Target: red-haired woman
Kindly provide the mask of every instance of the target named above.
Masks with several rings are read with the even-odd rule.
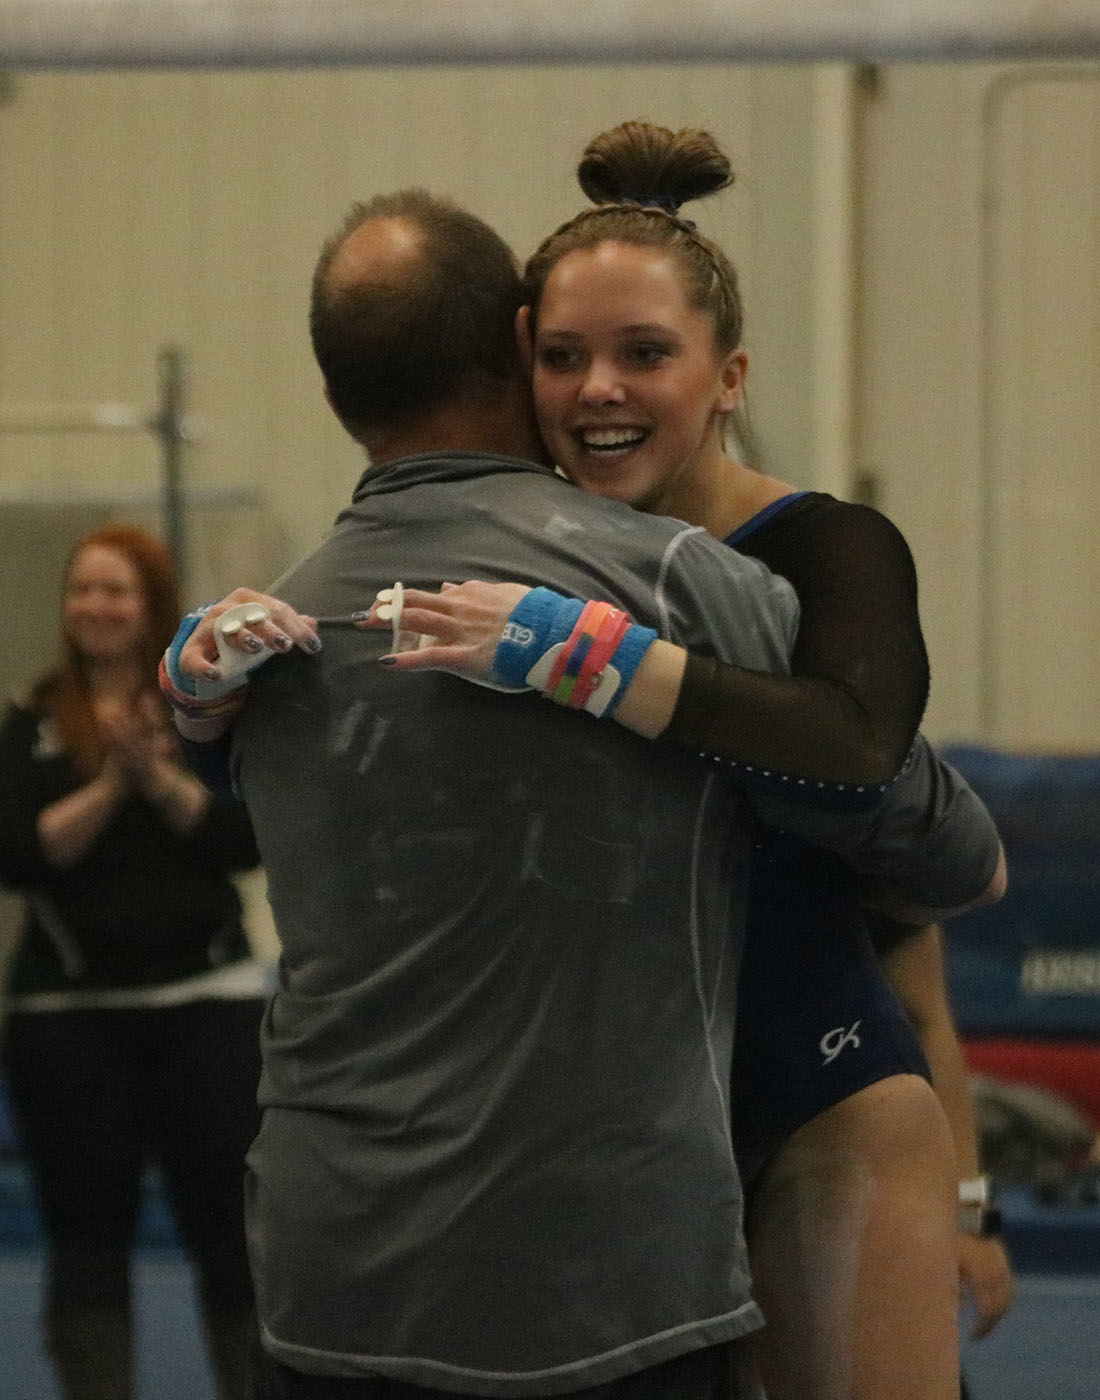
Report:
[[[25,926],[9,972],[3,1064],[48,1243],[45,1332],[65,1400],[128,1400],[132,1393],[130,1265],[144,1164],[153,1158],[162,1169],[198,1279],[205,1328],[222,1400],[244,1397],[253,1300],[243,1237],[243,1158],[257,1127],[258,1031],[264,992],[263,970],[251,955],[232,874],[259,861],[247,815],[237,803],[213,799],[185,768],[157,686],[156,667],[181,612],[175,572],[166,546],[145,531],[109,524],[80,540],[63,574],[60,659],[6,715],[0,734],[0,880],[26,897]]]

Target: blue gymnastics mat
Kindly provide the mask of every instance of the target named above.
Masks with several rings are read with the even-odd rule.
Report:
[[[136,1322],[136,1400],[215,1400],[214,1384],[208,1370],[193,1294],[191,1271],[180,1250],[166,1247],[138,1252],[134,1271]],[[39,1326],[42,1262],[38,1249],[0,1249],[0,1355],[3,1359],[0,1392],[7,1400],[59,1400],[59,1393],[42,1346]]]
[[[997,1329],[982,1341],[963,1343],[963,1366],[972,1400],[1098,1400],[1100,1388],[1100,1274],[1022,1274],[1015,1306]],[[136,1400],[214,1400],[214,1390],[207,1371],[195,1313],[188,1265],[178,1250],[163,1248],[139,1253],[136,1271],[138,1326],[138,1383]],[[0,1354],[4,1355],[1,1393],[12,1400],[59,1400],[46,1360],[41,1351],[37,1324],[41,1261],[36,1250],[0,1250]]]
[[[1021,1274],[1014,1307],[991,1334],[977,1342],[963,1340],[962,1367],[972,1400],[1096,1400],[1100,1393],[1100,1275]]]

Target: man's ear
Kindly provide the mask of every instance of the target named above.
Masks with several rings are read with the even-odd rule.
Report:
[[[748,366],[748,358],[744,350],[738,349],[729,354],[721,369],[721,387],[716,405],[717,411],[723,413],[730,412],[737,407],[741,399]]]
[[[518,308],[515,320],[515,334],[521,364],[526,375],[530,377],[533,372],[533,334],[531,322],[531,306],[523,305]]]

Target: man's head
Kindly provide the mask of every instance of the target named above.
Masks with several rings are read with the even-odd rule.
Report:
[[[414,188],[353,205],[339,231],[324,246],[314,272],[310,313],[312,343],[332,407],[350,435],[370,448],[372,439],[392,437],[460,402],[469,407],[497,402],[520,373],[513,325],[521,298],[518,270],[509,247],[482,221],[448,201]]]

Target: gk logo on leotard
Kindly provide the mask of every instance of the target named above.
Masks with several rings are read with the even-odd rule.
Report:
[[[819,1047],[823,1056],[823,1064],[829,1064],[836,1058],[844,1047],[849,1044],[854,1048],[859,1048],[861,1043],[858,1031],[862,1020],[857,1020],[847,1031],[842,1025],[826,1033],[821,1039]]]
[[[531,629],[519,625],[509,620],[505,625],[502,635],[502,641],[510,642],[522,646],[530,645],[534,638],[534,633]]]

